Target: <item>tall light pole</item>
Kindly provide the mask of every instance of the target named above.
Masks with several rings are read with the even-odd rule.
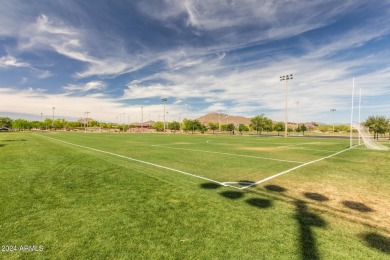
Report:
[[[41,122],[43,122],[43,113],[41,113]]]
[[[52,121],[52,129],[54,126],[54,113],[55,107],[52,107],[53,112]]]
[[[143,106],[141,106],[141,127],[143,130]]]
[[[287,113],[288,105],[288,81],[293,79],[293,74],[289,74],[291,75],[280,76],[280,81],[284,81],[286,82],[285,87],[285,135],[283,136],[287,137],[287,123],[288,117]]]
[[[333,134],[335,132],[335,128],[334,117],[334,113],[332,113],[332,120],[333,130]],[[331,112],[335,112],[337,110],[335,109],[330,109]]]
[[[299,126],[299,116],[298,118],[299,112],[298,114],[299,110],[299,105],[300,101],[296,101],[297,109],[296,114],[297,112],[297,125],[296,132],[298,130]]]
[[[166,127],[166,123],[165,119],[166,115],[165,110],[165,105],[167,101],[167,98],[163,98],[161,99],[164,105],[164,114],[163,115],[164,119],[164,123],[163,130],[165,134]]]
[[[88,114],[91,112],[86,112],[84,113],[85,119],[85,124],[84,122],[85,128],[85,133],[87,131],[88,125]]]
[[[121,123],[120,124],[124,125],[125,123],[125,117],[124,117],[126,114],[127,113],[121,113],[120,116],[120,121]],[[123,127],[123,132],[125,132],[124,128]],[[123,114],[124,116],[122,117]],[[120,127],[119,130],[120,132]]]

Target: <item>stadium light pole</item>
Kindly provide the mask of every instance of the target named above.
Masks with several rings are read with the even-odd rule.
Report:
[[[141,106],[141,127],[143,130],[143,106]]]
[[[335,132],[335,128],[334,117],[334,113],[332,113],[332,118],[333,130],[333,134]],[[331,112],[335,112],[337,110],[335,109],[330,109]]]
[[[120,120],[122,125],[126,124],[125,123],[125,118],[124,115],[125,117],[126,113],[121,113],[120,116]],[[123,128],[123,132],[125,132],[124,127]],[[123,115],[123,118],[122,116]]]
[[[165,109],[165,105],[167,101],[167,98],[163,98],[160,100],[162,100],[164,107],[164,112],[163,116],[164,120],[163,130],[164,134],[166,130],[166,121],[165,120],[166,116]]]
[[[280,81],[284,81],[286,82],[285,87],[285,134],[284,136],[286,139],[287,135],[287,117],[288,117],[287,113],[288,103],[288,81],[293,79],[293,74],[288,74],[290,75],[280,76]]]
[[[91,112],[85,112],[84,114],[85,120],[85,124],[84,122],[85,128],[85,133],[87,131],[88,125],[88,114]]]
[[[41,113],[41,122],[43,122],[43,113]]]
[[[52,107],[53,112],[52,119],[52,129],[54,126],[54,115],[55,107]]]

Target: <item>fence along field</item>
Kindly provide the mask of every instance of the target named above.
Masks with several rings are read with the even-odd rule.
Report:
[[[72,250],[84,256],[113,256],[128,255],[149,257],[158,256],[208,256],[253,258],[259,256],[313,259],[326,256],[335,259],[344,257],[385,259],[389,253],[389,207],[388,153],[353,149],[323,160],[310,164],[268,181],[243,190],[238,190],[260,180],[311,161],[320,159],[346,149],[349,143],[338,139],[264,138],[169,135],[72,134],[50,134],[43,136],[13,133],[1,136],[0,146],[4,168],[2,174],[3,202],[12,199],[19,207],[10,202],[2,216],[2,222],[10,224],[12,228],[5,231],[4,238],[23,244],[23,238],[30,237],[28,241],[44,240],[46,247],[44,254],[70,256]],[[214,182],[112,155],[123,156],[207,178]],[[24,203],[16,194],[33,194],[29,205]],[[87,241],[84,235],[69,236],[68,232],[85,235],[90,241],[84,249],[75,248]],[[68,224],[69,229],[59,229],[55,221]],[[17,218],[19,226],[29,224],[25,230],[15,228]],[[121,241],[132,241],[122,247],[115,244]],[[17,185],[18,189],[11,191],[5,187]],[[109,242],[111,249],[101,243],[102,239]],[[70,223],[81,221],[85,224],[80,226]],[[114,227],[120,227],[126,231],[121,233]],[[235,187],[224,187],[218,183],[228,184]],[[17,183],[15,176],[25,181]],[[102,153],[85,147],[107,152]],[[50,234],[51,239],[42,239]],[[4,154],[16,156],[12,159]],[[64,141],[75,145],[67,144],[56,140]]]

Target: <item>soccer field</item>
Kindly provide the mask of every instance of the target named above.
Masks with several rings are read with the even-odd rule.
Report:
[[[11,259],[20,257],[75,258],[164,258],[239,259],[387,259],[390,253],[390,174],[390,152],[364,150],[359,146],[349,150],[349,140],[326,138],[300,138],[166,134],[43,133],[0,133],[0,140],[0,187],[3,209],[0,216],[2,228],[1,243],[5,246],[17,246],[15,251],[4,249],[0,256]],[[42,251],[22,250],[20,245],[41,246]]]

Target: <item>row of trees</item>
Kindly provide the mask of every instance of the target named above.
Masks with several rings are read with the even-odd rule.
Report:
[[[232,133],[237,130],[240,133],[251,131],[255,131],[259,134],[275,131],[279,134],[285,131],[285,124],[282,122],[274,122],[262,114],[252,118],[249,125],[240,124],[236,126],[232,123],[220,126],[216,123],[210,123],[206,126],[197,120],[184,119],[181,123],[176,121],[170,122],[165,125],[165,128],[175,132],[180,130],[193,133],[198,132],[204,132],[209,131],[214,132],[219,130]],[[47,117],[44,121],[30,121],[23,119],[19,119],[13,120],[7,117],[0,117],[0,127],[7,128],[12,128],[18,130],[24,130],[39,129],[43,130],[56,129],[63,129],[68,130],[77,129],[81,129],[85,127],[85,122],[75,121],[68,121],[64,119],[57,119],[53,120]],[[390,119],[384,116],[370,116],[362,123],[369,128],[370,132],[373,132],[375,138],[379,138],[379,135],[390,133]],[[294,131],[303,133],[315,130],[323,132],[333,131],[333,127],[328,125],[320,125],[313,123],[299,124],[295,129],[288,127],[287,131],[290,133]],[[99,127],[105,129],[119,129],[124,132],[130,127],[140,127],[138,126],[120,125],[112,123],[99,122],[95,120],[88,120],[88,127]],[[350,130],[349,125],[339,125],[334,127],[334,132],[342,131],[346,132]],[[164,129],[164,122],[158,121],[153,124],[152,128],[162,132]]]

